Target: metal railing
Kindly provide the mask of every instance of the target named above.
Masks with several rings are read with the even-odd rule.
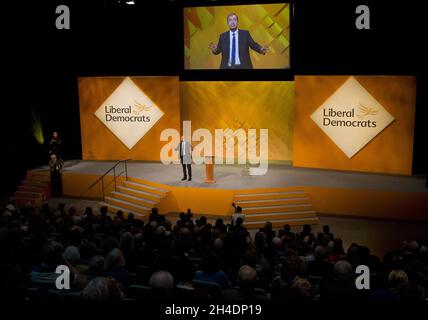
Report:
[[[105,189],[113,183],[114,183],[114,191],[117,191],[117,183],[116,179],[122,175],[124,172],[126,181],[128,181],[127,162],[133,159],[124,159],[126,160],[121,160],[117,161],[115,165],[113,166],[108,170],[90,186],[89,189],[91,189],[96,185],[101,182],[102,198],[104,201],[105,199]],[[106,185],[105,186],[104,179],[112,170],[113,172],[113,180]],[[124,163],[124,170],[117,174],[116,173],[116,168],[120,163]]]

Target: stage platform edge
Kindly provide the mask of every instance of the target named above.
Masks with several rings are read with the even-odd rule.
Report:
[[[317,213],[342,216],[428,222],[428,198],[427,193],[417,192],[402,192],[382,190],[320,187],[316,186],[297,186],[281,188],[244,189],[220,189],[171,186],[137,178],[129,177],[129,183],[141,184],[167,191],[162,198],[156,205],[161,214],[184,212],[189,208],[196,214],[203,214],[209,216],[229,217],[233,214],[232,201],[250,201],[251,210],[244,207],[244,213],[251,215],[255,218],[254,228],[267,221],[278,220],[274,225],[286,224],[279,215],[286,213],[289,224],[313,224],[318,222]],[[89,189],[89,186],[100,176],[95,174],[85,174],[73,172],[64,172],[63,177],[63,194],[68,197],[102,199],[101,185]],[[297,198],[307,197],[309,206],[305,206],[305,202],[299,203],[299,199],[291,199],[291,204],[287,202],[288,195],[298,192]],[[114,192],[114,187],[111,183],[104,193],[109,196]],[[118,186],[123,186],[126,182],[124,177],[118,177]],[[150,211],[142,212],[141,217],[144,218]],[[300,207],[305,210],[297,210],[293,205]],[[129,212],[137,212],[131,207]],[[301,215],[305,220],[299,220]],[[144,209],[149,205],[142,205]]]

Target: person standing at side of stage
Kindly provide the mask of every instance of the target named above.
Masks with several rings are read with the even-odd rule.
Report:
[[[64,164],[62,160],[63,159],[58,158],[56,154],[52,153],[51,156],[51,160],[49,161],[50,173],[51,182],[52,194],[53,197],[58,197],[62,196],[62,169]]]
[[[51,141],[49,143],[49,153],[50,155],[54,154],[60,159],[64,158],[63,157],[62,150],[62,142],[60,137],[57,131],[56,130],[53,134]]]
[[[232,220],[231,223],[233,227],[237,226],[237,219],[239,218],[243,219],[242,220],[243,223],[245,219],[245,214],[242,213],[242,207],[238,206],[234,203],[232,203],[233,208],[234,206],[235,212],[232,216]]]

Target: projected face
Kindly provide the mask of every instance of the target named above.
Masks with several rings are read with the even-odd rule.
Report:
[[[238,26],[238,16],[235,14],[230,14],[227,18],[228,25],[231,30],[236,30]]]

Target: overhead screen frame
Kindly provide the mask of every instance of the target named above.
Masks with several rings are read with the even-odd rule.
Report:
[[[201,1],[189,1],[181,4],[180,9],[180,21],[181,47],[179,59],[180,59],[180,81],[203,81],[207,80],[214,81],[294,81],[294,52],[295,48],[294,41],[294,0],[271,0],[265,3],[261,0],[256,1],[252,0],[240,1],[235,1],[225,0],[225,2]],[[279,3],[289,4],[290,8],[289,27],[289,68],[277,69],[218,69],[185,69],[184,20],[184,11],[186,8],[207,7],[253,5],[261,4],[266,5]]]

